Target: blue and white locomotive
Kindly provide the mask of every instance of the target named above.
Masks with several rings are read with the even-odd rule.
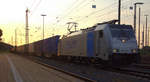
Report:
[[[107,62],[112,64],[113,63],[130,63],[137,62],[140,60],[140,56],[138,52],[138,48],[135,35],[131,25],[122,25],[106,23],[100,23],[90,28],[89,28],[74,32],[61,39],[59,43],[58,54],[60,56],[75,60],[82,60],[96,62],[102,62],[106,63]]]

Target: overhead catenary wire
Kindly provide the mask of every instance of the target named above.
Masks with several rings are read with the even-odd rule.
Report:
[[[79,21],[77,22],[84,20],[85,18],[86,20],[88,16],[89,19],[90,16],[95,15],[94,17],[95,17],[97,13],[107,10],[110,8],[112,8],[112,6],[116,5],[115,6],[117,7],[117,2],[115,2],[107,6],[102,9],[98,10],[87,15],[78,20],[75,21]],[[126,0],[128,1],[125,0],[121,2],[123,3],[121,4],[128,4],[130,2],[132,1],[130,1]],[[111,13],[111,12],[110,11],[110,13]],[[100,16],[101,16],[101,15],[100,14]],[[114,9],[114,7],[113,8]]]
[[[73,7],[68,9],[68,12],[65,15],[64,17],[58,16],[58,17],[61,17],[60,19],[56,19],[56,20],[59,20],[59,22],[56,22],[56,25],[58,25],[58,23],[60,24],[61,23],[67,20],[65,18],[74,13],[73,12],[75,12],[76,10],[79,10],[81,6],[81,7],[83,6],[86,5],[85,1],[84,4],[81,4],[78,6],[79,3],[83,2],[81,1],[79,3],[76,2],[76,5],[75,6],[78,6],[78,8],[77,9],[75,9],[76,7]],[[93,18],[96,17],[98,14],[100,18],[105,18],[103,16],[107,16],[105,15],[105,12],[102,13],[101,11],[98,12],[98,11],[94,11],[94,12],[92,12],[92,14],[90,13],[87,15],[86,16],[79,16],[79,18],[78,17],[75,17],[73,19],[76,19],[77,20],[77,22],[81,22],[83,18],[83,20],[85,20],[85,21],[88,20],[88,19],[90,16],[93,16]],[[126,1],[129,1],[129,0],[123,0],[123,2],[128,2],[124,4],[128,4],[129,2]],[[115,2],[114,5],[118,6],[116,4],[118,3]],[[108,8],[105,9],[103,10],[102,11],[108,10]],[[112,6],[108,7],[111,8]],[[115,12],[114,10],[111,10]],[[87,4],[89,4],[88,2]],[[82,9],[80,11],[82,11]],[[108,11],[107,13],[109,13]],[[109,18],[108,16],[107,18]],[[78,0],[75,1],[78,1]],[[132,0],[130,1],[131,2]],[[99,13],[100,13],[100,16]],[[101,10],[101,9],[100,10]],[[103,13],[104,13],[104,14]],[[91,15],[90,14],[91,14]],[[108,15],[108,14],[107,14]],[[131,14],[132,15],[132,14]],[[126,16],[127,17],[127,16]]]
[[[35,12],[42,1],[43,0],[39,0],[39,2],[37,3],[33,9],[34,10],[30,10],[31,14],[30,12],[30,16],[34,14],[34,12]]]
[[[114,9],[113,12],[111,11],[108,12],[103,14],[99,15],[99,17],[94,17],[97,19],[95,20],[100,20],[96,18],[102,17],[100,18],[101,22],[103,18],[104,20],[104,16],[108,15],[107,16],[107,19],[109,17],[110,18],[109,15],[110,17],[110,12],[111,14],[114,13],[117,15],[117,12],[116,14]],[[85,17],[81,19],[83,20],[86,20],[84,19],[89,20],[90,20],[88,16]],[[127,7],[126,5],[126,9],[122,10],[127,13]],[[123,3],[126,3],[127,1],[123,1]],[[80,23],[81,20],[80,18],[80,21],[78,20]],[[105,8],[108,9],[109,11],[109,8]],[[95,21],[98,22],[99,22],[99,21]],[[111,18],[110,21],[111,20],[112,20]],[[130,2],[131,2],[132,1],[130,1]],[[129,3],[127,3],[127,4],[128,4]],[[110,7],[111,7],[111,6],[110,5]],[[113,8],[114,8],[114,7],[113,6]],[[131,12],[130,11],[130,13],[131,13]],[[129,1],[128,1],[128,2],[129,2]]]
[[[92,2],[94,1],[92,0],[88,1],[90,0],[87,0],[87,1],[77,6],[76,9],[73,10],[72,13],[76,12],[80,13],[77,11],[82,10],[87,7],[87,5],[91,3]]]
[[[79,1],[81,0],[76,0],[73,2],[72,3],[65,11],[65,14],[63,14],[55,17],[57,18],[55,19],[56,21],[55,25],[56,23],[56,28],[60,23],[60,21],[61,23],[63,19],[64,20],[67,15],[71,12],[71,10],[75,8],[80,2]],[[71,6],[71,7],[70,8],[70,6]]]
[[[32,9],[37,0],[33,0],[33,1],[30,7],[28,8],[31,9]]]
[[[71,16],[72,13],[74,12],[83,5],[86,5],[84,3],[90,2],[87,0],[85,1],[83,0],[82,1],[77,3],[76,1],[76,4],[73,5],[73,7],[69,8],[67,13],[63,16],[57,16],[61,18],[57,19],[58,21],[57,23],[56,21],[56,26],[60,26],[61,22],[64,22],[66,23],[63,25],[64,28],[65,26],[67,21],[69,18],[68,16],[70,15]],[[66,17],[68,17],[68,18],[67,20]],[[78,1],[80,0],[76,0]],[[69,17],[71,18],[71,19],[73,18]],[[66,22],[65,22],[65,21],[66,21]]]
[[[64,19],[75,11],[77,10],[75,9],[77,9],[83,4],[89,0],[84,1],[86,0],[83,0],[77,4],[71,9],[70,10],[69,12],[62,17],[61,18],[60,20],[64,20]]]
[[[97,13],[106,9],[108,9],[108,7],[110,7],[115,4],[116,4],[118,3],[114,3],[108,6],[103,9],[101,9],[97,11],[95,11],[81,18],[77,20],[74,20],[78,22],[79,22],[85,19],[87,19],[87,17],[89,17],[91,15],[97,14]]]
[[[105,10],[109,10],[107,9],[112,8],[112,6],[116,5],[115,6],[117,7],[117,2],[115,2],[107,6],[102,9],[95,11],[83,17],[82,19],[76,21],[80,21],[85,18],[90,17],[90,16],[95,15],[94,18],[96,15],[97,14],[100,12],[101,12]],[[122,3],[125,3],[125,1],[122,1]],[[114,9],[114,7],[113,8]]]
[[[95,11],[85,16],[80,19],[79,19],[75,21],[79,21],[77,22],[81,21],[86,18],[96,14],[109,8],[116,4],[116,3],[117,2],[113,3],[107,6],[102,9]]]

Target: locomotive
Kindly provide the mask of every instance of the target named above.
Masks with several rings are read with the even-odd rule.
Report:
[[[135,35],[131,25],[123,25],[113,24],[105,23],[107,24],[101,23],[89,28],[80,30],[80,31],[69,34],[68,36],[61,39],[59,43],[58,55],[66,57],[69,57],[70,59],[85,60],[97,62],[110,63],[134,63],[132,62],[138,63],[140,60],[140,56],[138,52],[138,48]]]
[[[39,41],[29,44],[29,48],[32,44],[32,49],[30,48],[31,49],[33,54],[42,54],[43,50],[45,52],[44,56],[49,57],[53,56],[52,55],[56,57],[59,57],[74,61],[75,60],[85,61],[88,62],[92,62],[108,64],[121,63],[119,64],[126,63],[139,63],[140,61],[140,55],[138,52],[138,48],[135,35],[133,29],[131,25],[120,25],[110,22],[112,23],[109,22],[105,23],[99,23],[92,27],[73,32],[61,38],[62,39],[58,38],[61,36],[54,36],[44,40],[45,43],[44,44]],[[17,53],[18,52],[23,52],[18,49]],[[43,48],[41,47],[37,47],[39,46],[43,46]]]

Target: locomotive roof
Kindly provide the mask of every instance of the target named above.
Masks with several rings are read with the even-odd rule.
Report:
[[[80,29],[82,30],[76,31],[71,33],[66,36],[67,37],[78,35],[84,33],[90,32],[95,30],[96,28],[97,27],[101,25],[109,25],[110,28],[125,29],[132,29],[132,26],[130,25],[126,25],[122,24],[124,25],[112,24],[108,24],[104,23],[106,24],[102,23],[99,23],[91,27],[84,29]],[[100,28],[101,28],[101,27],[100,26]]]
[[[131,25],[127,25],[123,24],[124,25],[112,24],[106,24],[108,25],[112,28],[125,29],[132,29],[132,26]],[[95,26],[88,28],[84,29],[80,29],[84,32],[87,32],[95,30],[96,27],[100,25],[107,25],[105,24],[98,24],[100,23],[96,24]]]
[[[130,25],[119,25],[111,24],[109,25],[111,28],[124,29],[132,29],[132,26]]]

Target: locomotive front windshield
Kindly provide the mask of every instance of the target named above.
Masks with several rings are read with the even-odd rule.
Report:
[[[110,28],[112,36],[112,37],[121,38],[130,38],[128,39],[132,38],[135,38],[134,32],[131,26],[123,25],[118,25],[120,26],[114,25],[116,26],[113,26]]]

